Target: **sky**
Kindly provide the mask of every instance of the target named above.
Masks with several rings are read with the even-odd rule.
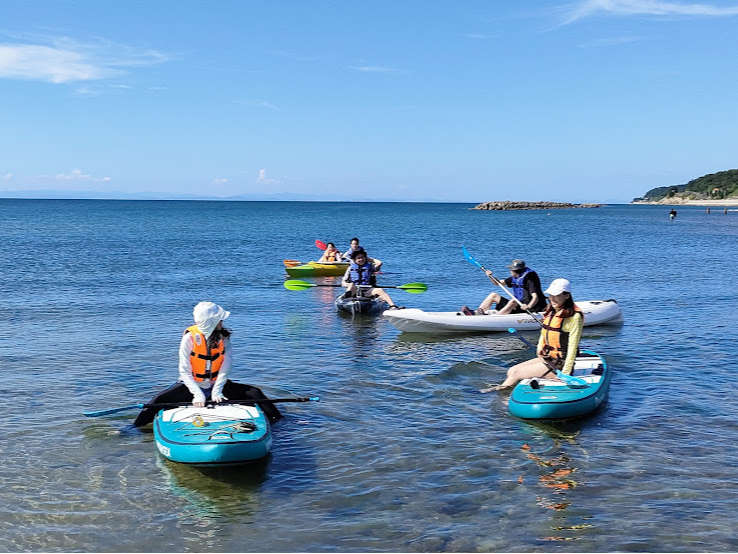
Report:
[[[474,203],[501,200],[626,203],[654,187],[682,184],[706,174],[738,167],[738,3],[708,0],[704,3],[651,0],[379,0],[209,1],[175,0],[100,2],[65,0],[3,0],[0,4],[0,192],[39,190],[269,197],[290,194],[321,200],[361,198]]]

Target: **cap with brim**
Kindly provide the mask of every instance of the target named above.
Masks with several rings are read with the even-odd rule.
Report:
[[[559,278],[554,280],[548,288],[544,292],[544,294],[549,295],[555,296],[561,294],[565,292],[571,293],[571,284],[567,279]]]
[[[512,260],[511,264],[506,267],[509,269],[515,271],[517,271],[525,269],[526,265],[524,261],[519,259],[515,259],[513,260]]]

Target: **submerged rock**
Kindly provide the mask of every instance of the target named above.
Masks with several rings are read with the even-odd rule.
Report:
[[[590,208],[601,207],[603,204],[579,204],[555,202],[535,202],[513,201],[496,201],[481,203],[476,206],[471,210],[538,210],[557,209],[580,208]]]

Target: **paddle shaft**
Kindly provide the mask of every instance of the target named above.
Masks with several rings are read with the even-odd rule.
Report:
[[[537,349],[515,329],[511,328],[508,331],[513,334],[532,350],[537,356]],[[556,369],[554,366],[544,359],[539,357],[546,367],[548,368],[546,372],[539,377],[541,378],[545,377],[549,373],[553,372],[555,375]]]
[[[85,417],[95,417],[112,414],[133,409],[156,408],[191,406],[191,402],[182,402],[178,403],[142,404],[137,404],[97,411],[82,412]],[[319,397],[299,397],[297,398],[269,399],[239,400],[226,401],[225,404],[255,404],[264,403],[287,402],[296,402],[319,401]],[[217,405],[211,402],[206,405]]]

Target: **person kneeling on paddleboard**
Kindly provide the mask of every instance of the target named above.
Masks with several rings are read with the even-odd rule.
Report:
[[[495,304],[498,315],[520,313],[527,311],[538,312],[546,310],[546,300],[541,285],[540,279],[536,272],[526,266],[525,261],[515,258],[508,267],[512,276],[500,281],[494,277],[491,271],[485,270],[489,278],[495,283],[502,286],[507,286],[512,292],[517,301],[503,297],[496,292],[490,293],[482,302],[475,312],[467,306],[463,306],[461,311],[466,315],[485,315]]]
[[[376,286],[376,273],[378,269],[374,262],[361,247],[350,254],[352,262],[344,275],[342,283],[346,289],[346,296],[354,296],[377,297],[389,304],[389,309],[400,309],[394,303],[388,293],[381,288]]]
[[[544,313],[540,338],[537,347],[537,357],[509,368],[505,381],[493,388],[499,390],[512,387],[519,381],[525,378],[542,377],[557,379],[552,369],[560,370],[564,374],[571,375],[579,348],[584,316],[581,310],[575,305],[571,293],[571,286],[568,280],[560,278],[554,280],[544,294],[549,296],[549,304]]]
[[[154,397],[148,404],[159,404],[191,401],[194,407],[204,407],[208,400],[218,404],[229,400],[255,400],[267,398],[259,388],[234,382],[228,379],[232,363],[230,340],[231,331],[223,326],[223,322],[231,314],[213,302],[199,302],[193,310],[194,324],[186,329],[181,340],[179,352],[179,381]],[[143,408],[134,423],[135,427],[142,427],[154,421],[158,408]],[[283,416],[272,403],[263,403],[259,405],[272,423]]]

